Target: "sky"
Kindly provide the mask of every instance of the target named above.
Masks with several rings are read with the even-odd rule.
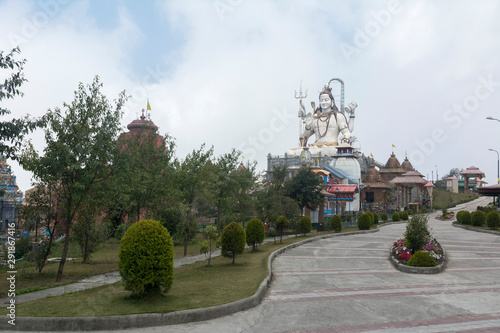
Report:
[[[131,96],[124,109],[123,128],[140,115],[149,98],[151,119],[159,128],[160,135],[167,133],[176,139],[176,154],[180,159],[204,143],[214,147],[216,155],[230,152],[233,147],[242,151],[242,161],[258,161],[258,172],[266,169],[267,154],[282,155],[287,150],[298,146],[299,127],[297,91],[307,89],[306,106],[312,101],[318,102],[318,93],[331,78],[341,78],[345,83],[346,104],[354,100],[358,104],[354,133],[359,141],[355,144],[366,155],[372,154],[377,161],[385,163],[393,151],[402,163],[406,153],[413,166],[429,180],[440,178],[453,168],[480,167],[490,185],[497,182],[497,155],[492,149],[500,151],[500,121],[486,120],[488,116],[500,119],[500,2],[485,0],[400,1],[394,0],[352,1],[288,0],[266,1],[262,0],[136,1],[0,0],[0,50],[6,52],[19,45],[22,55],[27,61],[24,70],[28,82],[21,87],[25,96],[1,102],[16,117],[27,115],[41,116],[48,110],[72,101],[80,81],[88,85],[97,74],[104,84],[103,93],[112,101],[123,89]],[[22,192],[31,187],[31,175],[14,162],[9,160]],[[31,135],[36,148],[43,150],[43,132],[39,130]],[[340,85],[333,85],[334,95],[340,95]]]

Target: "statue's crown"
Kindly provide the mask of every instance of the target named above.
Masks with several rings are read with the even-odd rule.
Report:
[[[323,89],[324,90],[320,92],[320,95],[325,94],[331,95],[331,91],[332,89],[327,85],[325,85]]]

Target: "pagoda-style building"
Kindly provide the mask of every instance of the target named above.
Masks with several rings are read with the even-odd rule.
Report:
[[[374,164],[372,163],[368,169],[365,174],[362,182],[364,185],[362,192],[362,197],[367,208],[373,211],[384,210],[388,203],[388,193],[390,190],[390,185],[384,181],[379,171],[376,169]]]
[[[0,226],[0,232],[3,233],[8,229],[8,224],[16,221],[16,209],[18,205],[22,203],[23,193],[19,189],[17,185],[16,178],[11,169],[10,165],[7,164],[4,156],[0,154]]]
[[[388,183],[389,182],[393,179],[402,175],[407,172],[401,165],[399,161],[395,155],[393,151],[391,155],[385,164],[386,165],[381,168],[379,172],[384,182]],[[408,164],[405,165],[408,167]]]

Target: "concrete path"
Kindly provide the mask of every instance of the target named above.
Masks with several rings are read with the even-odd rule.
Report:
[[[447,269],[443,273],[432,275],[419,275],[402,273],[393,268],[388,259],[388,251],[395,239],[403,234],[406,225],[396,224],[382,227],[379,232],[319,240],[287,251],[275,259],[273,266],[274,279],[264,301],[256,308],[208,321],[170,326],[130,329],[123,332],[318,332],[500,332],[500,236],[469,231],[451,226],[451,222],[439,221],[434,218],[439,213],[433,213],[429,223],[434,235],[446,250],[449,260]],[[489,202],[489,198],[484,198],[454,208],[455,213],[463,209],[472,210]]]

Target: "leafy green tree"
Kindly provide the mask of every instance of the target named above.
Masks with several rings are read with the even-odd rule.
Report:
[[[219,244],[219,234],[216,227],[211,225],[208,225],[203,232],[203,235],[206,240],[202,242],[200,249],[200,253],[205,255],[206,256],[208,260],[207,267],[209,267],[213,253],[218,246]]]
[[[249,220],[245,231],[246,231],[246,239],[247,245],[252,246],[252,249],[255,250],[257,245],[257,244],[261,244],[264,240],[265,236],[265,230],[264,225],[262,221],[256,218],[252,218],[254,219]]]
[[[285,217],[282,215],[278,217],[278,218],[276,221],[276,229],[278,230],[280,237],[280,243],[282,243],[282,236],[284,231],[290,224],[289,220]]]
[[[127,231],[120,244],[119,261],[119,268],[123,283],[126,290],[131,290],[134,294],[141,295],[151,292],[166,291],[170,289],[173,282],[173,257],[174,253],[172,240],[170,234],[158,221],[150,220],[142,220],[132,225]]]
[[[234,174],[238,185],[236,196],[236,201],[235,205],[237,218],[239,222],[241,222],[243,227],[245,227],[245,222],[248,216],[253,215],[254,210],[255,206],[255,199],[252,193],[256,186],[255,183],[256,179],[255,172],[256,166],[256,162],[251,163],[247,162],[246,166],[242,164],[238,167],[238,172]]]
[[[406,226],[406,230],[404,236],[409,245],[408,247],[412,249],[413,251],[417,251],[421,250],[428,236],[431,236],[427,226],[428,218],[427,216],[420,214],[417,215],[413,215],[408,222]]]
[[[246,236],[245,231],[242,226],[241,226],[235,222],[232,222],[224,228],[221,238],[221,253],[224,257],[228,257],[232,258],[232,262],[234,265],[236,255],[244,253],[245,248]]]
[[[25,136],[35,129],[44,125],[45,121],[44,117],[37,119],[27,116],[20,118],[15,118],[9,121],[2,120],[0,123],[0,153],[4,155],[8,158],[12,158],[17,159],[17,154],[22,143],[25,139]],[[23,68],[27,60],[17,60],[16,57],[21,52],[18,46],[5,55],[3,51],[0,51],[0,77],[5,78],[3,83],[0,83],[0,102],[6,99],[12,99],[17,96],[24,96],[20,89],[21,85],[28,80],[24,76]],[[4,117],[12,112],[1,106],[0,106],[0,116]]]
[[[319,205],[324,201],[324,197],[321,193],[320,179],[308,168],[302,167],[293,178],[286,183],[285,190],[286,195],[295,200],[302,211],[306,207],[312,210],[314,205]]]
[[[35,229],[35,241],[40,241],[38,230],[46,230],[48,234],[47,238],[42,240],[31,257],[31,261],[35,262],[39,274],[41,274],[51,250],[56,233],[60,233],[64,216],[61,205],[61,202],[56,199],[59,195],[58,192],[61,188],[57,181],[40,183],[25,195],[24,204],[19,207],[18,214],[18,218],[24,221],[29,231]]]
[[[121,110],[126,100],[125,92],[121,92],[113,107],[101,92],[102,84],[96,75],[94,82],[86,87],[80,83],[73,102],[69,104],[64,103],[65,112],[58,108],[47,112],[48,126],[45,130],[45,136],[46,146],[44,150],[44,155],[40,155],[30,143],[21,158],[21,164],[28,170],[32,172],[39,184],[58,183],[58,189],[54,199],[58,201],[64,216],[63,221],[64,226],[65,240],[61,259],[57,274],[56,281],[61,281],[69,247],[69,240],[73,224],[83,205],[89,200],[98,184],[105,181],[110,177],[112,169],[108,166],[113,159],[117,145],[116,140],[120,130]]]
[[[210,185],[213,179],[213,175],[211,166],[212,162],[210,161],[213,151],[213,147],[205,151],[205,147],[203,144],[200,149],[194,150],[181,161],[175,161],[175,170],[174,187],[177,191],[175,196],[184,214],[184,256],[186,256],[190,230],[190,222],[192,218],[197,200],[201,196],[206,195],[210,196]]]

